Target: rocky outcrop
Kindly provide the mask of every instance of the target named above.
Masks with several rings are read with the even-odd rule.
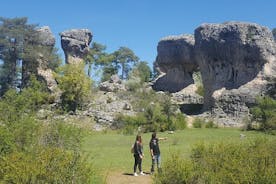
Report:
[[[94,125],[93,129],[97,130],[101,130],[107,128],[118,128],[119,125],[116,122],[116,118],[117,118],[119,114],[132,116],[136,114],[136,113],[133,109],[129,100],[123,99],[120,97],[120,93],[108,92],[100,91],[96,94],[95,98],[88,109],[83,114],[91,117],[95,120],[96,124]]]
[[[100,83],[99,88],[102,91],[109,92],[126,91],[126,87],[122,82],[122,81],[119,77],[118,75],[115,75],[111,76],[111,77],[109,81],[107,81]]]
[[[162,39],[158,44],[157,50],[158,54],[155,63],[155,68],[159,71],[160,75],[154,82],[153,89],[159,91],[177,92],[181,90],[189,85],[194,83],[192,76],[194,71],[198,70],[198,67],[194,59],[193,49],[194,47],[194,39],[193,35],[181,35],[177,36],[170,36]]]
[[[158,47],[158,56],[156,62],[158,67],[163,66],[160,71],[172,71],[177,69],[177,72],[171,72],[173,77],[169,77],[174,81],[164,80],[162,85],[171,87],[178,91],[180,87],[173,84],[186,80],[190,81],[192,77],[182,76],[178,73],[184,73],[188,70],[182,68],[184,64],[175,66],[176,61],[180,61],[179,56],[184,55],[189,59],[192,54],[192,62],[183,62],[186,63],[196,63],[200,70],[205,93],[204,96],[204,110],[211,112],[211,116],[219,123],[228,126],[240,126],[244,118],[248,117],[249,113],[249,109],[255,102],[256,96],[266,94],[271,95],[275,95],[276,67],[276,48],[273,36],[269,29],[253,23],[231,22],[220,24],[203,24],[195,30],[195,41],[193,49],[184,49],[174,43],[176,39],[172,39],[167,43],[163,41],[159,42]],[[183,85],[184,90],[187,86]],[[195,70],[189,70],[190,73]]]
[[[51,31],[50,27],[46,26],[44,26],[42,27],[37,30],[39,39],[39,44],[40,44],[44,46],[48,46],[52,48],[54,47],[55,43],[55,38],[52,32]]]
[[[61,33],[60,32],[61,40],[61,44],[65,54],[65,62],[68,64],[79,63],[83,62],[83,59],[88,52],[89,50],[89,44],[91,43],[92,39],[92,32],[87,29],[72,29],[70,30],[65,31]]]
[[[41,50],[37,49],[34,57],[36,60],[36,62],[23,61],[22,66],[22,87],[26,86],[30,78],[30,74],[35,74],[38,78],[40,80],[46,83],[48,89],[58,98],[59,95],[57,94],[59,91],[58,87],[53,75],[53,71],[48,67],[49,59],[50,58],[46,55],[51,55],[52,50],[53,51],[55,43],[55,39],[53,34],[48,26],[45,26],[38,29],[37,30],[37,35],[34,35],[34,40],[28,40],[30,41],[34,41],[35,44],[39,46],[43,46]]]
[[[274,40],[271,31],[267,28],[252,23],[230,22],[220,24],[203,24],[195,30],[195,50],[197,62],[201,71],[205,91],[204,102],[205,109],[210,110],[217,116],[228,116],[240,119],[248,115],[249,111],[248,107],[252,104],[254,98],[258,95],[266,94],[268,89],[268,85],[276,78],[276,49]]]

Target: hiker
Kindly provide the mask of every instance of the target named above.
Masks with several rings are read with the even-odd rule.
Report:
[[[142,170],[142,160],[144,156],[143,152],[143,148],[141,135],[137,135],[136,138],[136,140],[134,144],[133,151],[135,161],[134,164],[134,176],[138,176],[137,172],[136,174],[137,167],[137,165],[140,172],[140,175],[145,175]]]
[[[153,175],[154,171],[155,164],[157,164],[158,171],[161,171],[161,159],[159,145],[159,140],[164,140],[168,139],[166,137],[164,138],[157,138],[156,136],[156,132],[154,132],[153,134],[152,132],[152,137],[149,144],[151,156],[152,158],[151,175],[152,173]]]

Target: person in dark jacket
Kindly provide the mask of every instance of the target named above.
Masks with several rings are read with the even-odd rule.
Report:
[[[152,135],[152,137],[149,144],[151,156],[152,157],[152,161],[151,172],[153,175],[154,171],[155,164],[157,164],[158,171],[162,170],[161,169],[161,160],[159,144],[159,140],[165,140],[168,138],[158,138],[156,137],[156,133],[155,131]]]
[[[134,176],[138,176],[137,172],[136,174],[137,167],[137,165],[141,175],[145,175],[142,170],[142,160],[144,156],[143,151],[142,139],[140,135],[137,135],[136,138],[136,140],[134,144],[134,153],[133,151],[135,161],[134,164]]]

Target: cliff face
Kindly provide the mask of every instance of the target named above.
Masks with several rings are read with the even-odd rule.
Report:
[[[194,83],[192,76],[193,72],[197,70],[198,66],[195,62],[193,53],[194,43],[194,35],[181,35],[179,36],[172,36],[164,38],[159,42],[157,47],[158,55],[155,64],[155,68],[159,71],[160,75],[154,83],[153,88],[158,91],[162,91],[177,92],[190,85]]]
[[[211,112],[213,117],[217,119],[219,123],[234,126],[239,126],[243,118],[247,117],[249,113],[249,107],[255,103],[256,96],[264,94],[271,94],[275,85],[276,71],[276,49],[273,35],[269,29],[252,23],[231,22],[220,24],[204,24],[198,27],[195,31],[195,43],[193,48],[190,52],[182,51],[183,54],[189,56],[194,55],[193,63],[197,64],[200,70],[205,93],[204,98],[204,110]],[[164,57],[168,62],[166,71],[172,70],[175,57],[169,61],[162,52],[166,53],[170,50],[177,50],[174,52],[180,52],[174,46],[168,45],[167,51],[158,49],[158,56],[156,62],[163,61],[160,57]],[[184,79],[179,79],[179,77],[186,77],[175,74],[176,81],[182,80],[183,81],[190,80],[190,78]],[[173,86],[174,82],[170,84],[170,87],[179,90],[179,85]],[[179,64],[178,68],[179,73],[184,73],[185,69],[181,68]],[[164,86],[171,81],[164,81]],[[172,54],[174,51],[170,51]],[[190,70],[192,73],[194,70]]]
[[[89,44],[91,43],[92,39],[92,32],[87,29],[72,29],[70,30],[65,31],[61,33],[60,32],[61,40],[61,44],[65,54],[65,61],[67,64],[80,63],[88,52],[89,50]]]

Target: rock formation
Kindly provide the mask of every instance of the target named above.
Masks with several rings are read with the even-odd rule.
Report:
[[[45,26],[38,29],[37,30],[37,38],[35,38],[35,44],[43,47],[40,51],[38,48],[35,58],[37,62],[35,62],[23,61],[22,66],[22,86],[26,86],[29,80],[31,74],[35,74],[40,80],[45,82],[48,88],[52,93],[56,93],[59,91],[57,85],[57,84],[54,78],[52,70],[48,67],[49,59],[46,55],[48,55],[53,51],[55,43],[55,39],[53,34],[48,26]]]
[[[123,84],[121,79],[120,79],[118,75],[112,75],[109,81],[107,81],[100,83],[99,88],[102,91],[109,92],[126,91],[126,87],[125,84]]]
[[[65,61],[67,64],[80,63],[84,60],[83,59],[88,52],[89,50],[89,45],[92,40],[92,33],[87,29],[73,29],[65,31],[61,33],[60,32],[61,40],[61,44],[65,54]]]
[[[266,93],[268,85],[272,82],[275,77],[276,71],[276,60],[275,56],[276,52],[275,43],[271,31],[267,28],[252,23],[230,22],[220,24],[203,24],[195,30],[195,50],[197,62],[201,71],[205,92],[204,105],[207,110],[211,109],[216,116],[225,117],[234,117],[235,121],[230,121],[226,124],[234,124],[248,115],[249,111],[248,107],[254,102],[255,97]]]
[[[178,36],[170,36],[162,39],[158,44],[157,51],[158,55],[154,64],[156,68],[160,74],[158,78],[154,81],[153,89],[159,91],[178,92],[189,85],[194,83],[192,76],[193,72],[199,68],[195,62],[193,54],[194,40],[193,35],[180,35]]]
[[[273,95],[275,92],[276,70],[276,48],[273,36],[269,29],[253,23],[231,22],[221,24],[203,24],[195,30],[195,41],[193,49],[179,50],[180,47],[175,44],[165,44],[163,40],[158,44],[158,56],[156,62],[158,67],[166,61],[167,62],[160,71],[170,71],[175,70],[175,61],[180,61],[180,59],[175,59],[176,54],[167,54],[170,53],[180,53],[176,56],[185,55],[188,59],[192,55],[194,56],[193,63],[197,64],[200,70],[205,91],[204,100],[204,110],[211,112],[212,116],[221,124],[229,126],[240,126],[244,118],[248,117],[249,113],[249,107],[255,103],[256,96],[266,94]],[[167,85],[179,91],[180,85],[174,85],[180,81],[190,81],[192,77],[182,76],[178,73],[185,73],[187,70],[183,68],[183,64],[177,67],[179,71],[171,74],[170,80],[164,80],[162,85]],[[154,86],[158,86],[158,81]],[[160,90],[161,88],[153,88]],[[185,85],[182,86],[185,90]],[[194,70],[189,70],[191,72]]]

